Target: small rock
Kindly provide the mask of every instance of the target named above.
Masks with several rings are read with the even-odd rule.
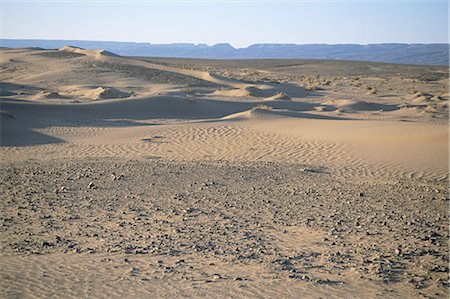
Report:
[[[120,175],[117,175],[114,173],[111,174],[111,179],[114,180],[119,180],[124,176]]]
[[[48,241],[43,241],[42,246],[47,247],[52,247],[56,245]]]
[[[306,275],[304,275],[300,276],[301,279],[306,281],[310,281],[312,279],[310,277]]]
[[[431,267],[431,271],[436,272],[448,272],[449,268],[444,266],[439,266],[438,265],[434,266],[432,269]]]

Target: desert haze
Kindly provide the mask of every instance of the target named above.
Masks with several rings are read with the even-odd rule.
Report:
[[[449,43],[433,44],[413,44],[397,43],[369,44],[365,45],[357,44],[289,44],[271,43],[253,44],[243,48],[236,48],[228,43],[219,43],[214,45],[186,43],[158,44],[129,42],[72,40],[11,39],[10,39],[0,38],[0,47],[20,48],[27,47],[38,47],[48,49],[57,49],[69,45],[85,48],[107,50],[123,56],[140,56],[213,59],[259,59],[263,58],[308,59],[351,60],[394,63],[430,65],[449,65]]]
[[[234,297],[253,298],[448,298],[448,133],[449,67],[402,65],[368,62],[287,59],[239,60],[213,60],[135,57],[123,57],[107,51],[66,46],[51,51],[38,48],[0,48],[0,166],[1,269],[0,298],[51,298]]]

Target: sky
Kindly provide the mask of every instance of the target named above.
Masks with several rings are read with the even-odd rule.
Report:
[[[0,37],[20,39],[62,39],[147,42],[154,43],[205,43],[210,45],[226,42],[236,47],[244,47],[257,43],[294,43],[299,44],[322,43],[332,44],[349,43],[367,44],[372,43],[448,43],[448,0],[409,0],[375,0],[365,1],[349,0],[345,1],[331,0],[326,1],[286,0],[279,1],[237,0],[160,1],[150,0],[121,1],[89,0],[32,1],[18,0],[0,0]]]

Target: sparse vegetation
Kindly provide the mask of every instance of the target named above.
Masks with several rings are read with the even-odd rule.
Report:
[[[321,85],[315,84],[312,84],[308,85],[305,89],[308,91],[315,91],[323,89],[319,86]]]
[[[260,110],[267,111],[272,111],[273,109],[273,107],[267,105],[261,104],[259,105],[258,105],[252,108],[252,111],[256,111]]]

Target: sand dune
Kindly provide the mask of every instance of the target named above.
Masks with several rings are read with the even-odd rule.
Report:
[[[123,156],[131,158],[141,158],[147,155],[162,157],[171,160],[184,160],[221,159],[235,161],[284,161],[294,163],[310,163],[334,168],[337,175],[349,176],[392,177],[397,176],[439,178],[444,179],[447,175],[447,130],[445,126],[429,124],[413,124],[390,122],[348,121],[307,113],[254,105],[252,109],[240,112],[248,103],[214,101],[198,101],[194,103],[175,97],[156,97],[151,99],[111,101],[86,104],[72,104],[68,105],[54,104],[5,103],[4,108],[16,118],[14,122],[4,121],[2,128],[7,132],[29,114],[33,115],[34,123],[29,123],[29,132],[40,132],[58,140],[65,140],[71,146],[61,145],[60,156]],[[23,144],[26,133],[18,134],[5,134],[3,140],[7,144]],[[107,130],[99,130],[90,138],[80,131],[79,126],[113,127]],[[141,143],[146,134],[167,136],[160,143]],[[14,160],[14,152],[26,154],[30,149],[11,148],[8,156]],[[178,125],[170,124],[163,119],[181,119],[189,120]],[[78,132],[79,138],[66,138],[67,132]],[[68,127],[64,129],[58,124],[70,120]],[[430,136],[427,138],[411,138],[410,136]],[[251,119],[250,123],[234,122]],[[221,121],[214,121],[210,117],[218,117]],[[280,119],[276,122],[267,122],[271,119]],[[340,147],[347,149],[339,152]],[[44,150],[42,158],[46,159]],[[436,134],[436,139],[431,138]]]
[[[396,106],[392,105],[381,104],[369,102],[343,99],[339,99],[337,100],[333,100],[322,103],[322,105],[332,106],[337,109],[359,112],[357,111],[390,111],[399,109]]]
[[[49,99],[53,99],[57,98],[55,99],[63,98],[58,92],[46,91],[42,91],[33,96],[34,101],[35,100]]]
[[[262,118],[270,118],[277,117],[277,115],[276,111],[274,111],[272,107],[265,105],[258,105],[251,109],[246,111],[240,112],[225,116],[220,119],[225,120],[246,120]]]
[[[117,67],[124,65],[171,73],[218,84],[213,92],[197,88],[187,93],[184,86],[168,85],[165,90],[158,86],[158,92],[166,95],[147,97],[148,91],[136,90],[120,82],[119,87],[96,85],[71,85],[55,86],[57,91],[42,90],[45,86],[30,85],[30,80],[4,83],[7,90],[12,90],[4,98],[17,98],[20,90],[23,98],[27,100],[27,90],[33,103],[13,101],[2,103],[2,111],[15,118],[11,119],[2,118],[2,145],[42,144],[38,140],[40,135],[47,135],[52,144],[63,141],[59,146],[63,148],[69,145],[70,154],[61,149],[64,156],[87,156],[116,155],[139,159],[149,154],[171,160],[214,159],[248,161],[262,160],[322,164],[343,175],[396,176],[446,178],[446,150],[445,124],[406,124],[395,120],[402,119],[412,119],[426,122],[442,114],[443,105],[430,104],[433,93],[421,91],[405,97],[405,103],[380,102],[380,97],[369,100],[358,100],[351,96],[347,98],[337,96],[318,101],[316,96],[299,99],[279,90],[283,88],[295,95],[302,90],[300,84],[297,91],[293,84],[264,84],[239,80],[214,74],[207,70],[190,69],[110,55],[101,51],[66,47],[57,51],[82,54],[87,59],[115,62]],[[30,63],[43,63],[42,59],[56,64],[54,57],[44,56],[55,52],[34,49],[22,52],[22,62],[30,58]],[[403,160],[401,153],[408,150],[401,136],[412,136],[422,130],[430,136],[439,131],[440,140],[429,144],[420,138],[407,138],[409,148],[414,149]],[[163,144],[141,143],[145,132],[163,132],[172,136],[169,142]],[[13,148],[3,148],[14,161],[33,148]],[[77,101],[95,100],[95,103],[42,103],[49,99],[65,101],[69,99]],[[84,127],[93,126],[92,137],[84,136]],[[203,126],[211,127],[211,137],[200,132]],[[280,150],[268,145],[271,139],[276,140]],[[367,126],[380,129],[380,131],[364,133]],[[348,115],[359,121],[342,122]],[[75,84],[79,78],[76,74],[68,80]],[[228,130],[234,132],[231,136],[218,134]],[[189,127],[187,135],[179,136],[172,134],[184,132]],[[368,122],[367,119],[380,118],[380,122]],[[328,132],[341,137],[329,139]],[[178,125],[167,120],[184,120]],[[204,136],[204,142],[198,142],[197,136]],[[339,152],[337,148],[346,148],[347,153]],[[128,83],[141,84],[135,78]],[[419,154],[423,150],[428,151],[431,155]],[[68,68],[76,66],[71,63],[65,62]],[[367,144],[365,134],[372,136]],[[10,57],[17,57],[17,53],[13,50]],[[375,136],[393,136],[380,139]],[[346,135],[357,136],[350,140]],[[12,134],[16,129],[21,134]],[[109,140],[115,140],[111,146]],[[64,58],[69,61],[75,58]],[[83,148],[77,149],[82,144]]]
[[[448,263],[448,217],[447,213],[448,147],[448,68],[382,65],[376,67],[346,62],[254,60],[231,61],[121,57],[108,52],[67,46],[57,50],[0,48],[0,186],[2,230],[0,297],[88,297],[241,297],[412,298],[422,296],[446,298]]]
[[[271,97],[265,99],[266,101],[281,100],[291,100],[291,98],[286,94],[282,92],[280,92]]]
[[[93,90],[87,94],[88,97],[94,99],[98,100],[101,99],[124,98],[128,97],[131,95],[129,93],[123,92],[117,89],[108,87],[98,87]]]
[[[217,90],[216,89],[213,93],[209,94],[214,97],[215,96],[234,97],[241,97],[245,98],[250,97],[252,96],[250,92],[244,89],[236,88],[221,88]]]
[[[114,53],[99,49],[100,50],[87,50],[82,48],[71,46],[65,46],[57,50],[59,51],[73,53],[82,54],[88,56],[94,57],[96,59],[100,59],[105,56],[109,56],[118,57],[118,55],[114,54]]]
[[[65,94],[68,97],[74,99],[86,99],[93,100],[114,99],[124,98],[131,97],[132,93],[125,92],[113,87],[99,86],[70,85],[66,86],[60,87],[61,93]]]

